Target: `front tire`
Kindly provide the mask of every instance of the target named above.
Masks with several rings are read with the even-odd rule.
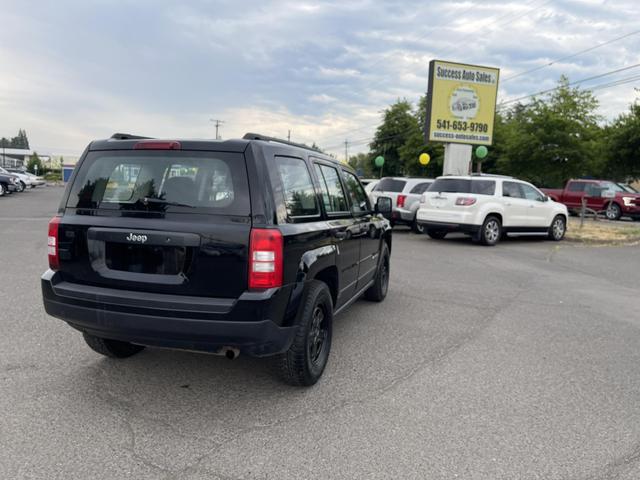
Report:
[[[614,221],[619,220],[622,214],[621,208],[620,207],[617,203],[611,202],[607,207],[605,211],[605,215],[608,220]]]
[[[381,262],[376,273],[374,284],[365,292],[365,298],[370,301],[380,302],[384,300],[387,294],[388,290],[390,267],[390,259],[389,250],[387,244],[385,243],[382,250],[381,257]]]
[[[112,358],[127,358],[136,354],[143,350],[145,346],[137,345],[126,342],[98,337],[84,332],[83,335],[84,340],[91,349],[100,354]]]
[[[502,226],[500,221],[498,217],[490,215],[485,220],[480,231],[480,241],[483,245],[488,246],[495,246],[499,241],[502,235]]]
[[[0,197],[5,195],[7,193],[7,189],[4,184],[0,183]]]
[[[274,357],[274,364],[276,372],[285,383],[296,386],[310,386],[315,384],[321,376],[328,361],[331,344],[333,312],[333,302],[328,286],[323,282],[316,280],[312,280],[307,287],[307,291],[301,310],[298,329],[290,348],[285,352]]]
[[[550,227],[549,226],[548,239],[555,241],[560,241],[564,238],[566,231],[566,218],[562,215],[557,215],[553,220]]]
[[[18,192],[23,192],[26,188],[26,184],[24,182],[20,181],[19,182],[17,189]]]

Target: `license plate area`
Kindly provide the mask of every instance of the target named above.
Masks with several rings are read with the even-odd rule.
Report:
[[[108,269],[112,270],[135,273],[162,275],[177,275],[183,272],[187,256],[187,251],[186,247],[171,247],[152,245],[136,245],[121,243],[109,242],[105,242],[105,264]]]

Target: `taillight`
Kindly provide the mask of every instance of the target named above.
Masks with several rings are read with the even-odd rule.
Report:
[[[458,206],[470,206],[475,204],[477,200],[476,198],[470,197],[458,197],[456,200],[455,204]]]
[[[402,208],[405,206],[405,202],[407,197],[406,195],[398,195],[397,198],[397,206],[398,208]]]
[[[278,287],[282,286],[283,278],[283,237],[279,230],[275,229],[252,229],[251,233],[249,255],[249,289],[262,289]]]
[[[153,150],[180,150],[181,146],[180,142],[176,141],[166,141],[148,140],[140,141],[135,144],[133,148],[137,150],[138,149]]]
[[[51,269],[56,271],[59,267],[58,233],[59,229],[60,217],[56,216],[51,219],[48,226],[48,239],[47,243],[48,247],[48,258],[50,270]]]

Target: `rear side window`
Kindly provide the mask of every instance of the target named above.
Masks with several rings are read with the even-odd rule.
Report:
[[[341,183],[338,172],[335,168],[318,164],[313,164],[320,184],[324,206],[327,213],[349,212],[345,195]]]
[[[495,195],[496,182],[491,180],[472,180],[471,183],[471,193],[485,195]]]
[[[407,182],[403,180],[394,179],[390,178],[382,178],[374,188],[374,191],[395,192],[402,192]]]
[[[318,206],[316,194],[307,165],[302,159],[287,157],[275,157],[277,173],[281,182],[286,210],[289,217],[299,217],[316,216],[320,214]]]
[[[423,182],[425,183],[420,183],[416,185],[411,189],[410,194],[421,194],[425,192],[431,184],[431,182]]]
[[[244,157],[240,154],[210,152],[168,151],[105,151],[89,153],[83,162],[72,187],[66,207],[86,209],[106,209],[152,211],[171,211],[193,213],[208,213],[230,215],[250,215],[247,177]]]
[[[568,190],[574,192],[582,192],[584,191],[587,184],[588,183],[582,182],[570,182],[568,186]]]

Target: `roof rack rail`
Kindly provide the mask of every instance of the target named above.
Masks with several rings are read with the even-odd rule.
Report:
[[[141,139],[150,139],[153,137],[133,135],[126,133],[115,133],[110,137],[111,139],[120,140]]]
[[[481,173],[474,172],[470,174],[471,176],[486,177],[506,178],[513,178],[512,176],[496,174],[493,174]]]
[[[312,151],[318,153],[322,154],[323,153],[307,145],[293,142],[278,138],[274,137],[266,136],[261,134],[255,133],[246,133],[243,137],[243,139],[248,140],[260,140],[264,141],[275,142],[292,146]]]

